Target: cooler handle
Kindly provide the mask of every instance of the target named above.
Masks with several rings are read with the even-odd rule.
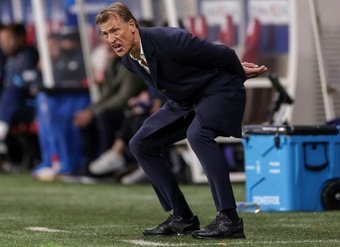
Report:
[[[304,155],[304,165],[307,170],[316,171],[320,171],[324,169],[328,166],[329,162],[327,154],[327,150],[326,147],[327,143],[325,142],[320,142],[318,143],[303,143]],[[315,144],[313,145],[320,144],[324,144],[321,146],[323,146],[325,154],[325,159],[326,159],[325,163],[321,163],[321,164],[316,166],[314,165],[307,164],[306,146],[308,144]]]

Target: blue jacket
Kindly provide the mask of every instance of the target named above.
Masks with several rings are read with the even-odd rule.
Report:
[[[4,87],[7,87],[11,85],[15,85],[16,87],[25,88],[29,87],[32,83],[36,83],[38,75],[37,66],[39,58],[38,51],[33,47],[24,46],[15,56],[7,57],[4,69]]]
[[[39,56],[38,52],[35,48],[31,47],[23,47],[15,56],[7,57],[6,62],[4,68],[3,83],[3,87],[2,91],[0,95],[0,120],[10,123],[16,118],[20,118],[20,120],[24,118],[31,119],[31,112],[29,112],[29,116],[25,117],[23,113],[24,111],[20,112],[20,116],[16,116],[20,110],[24,108],[26,99],[31,97],[30,92],[30,87],[36,83],[38,76],[37,63],[38,65]]]
[[[213,44],[207,41],[200,39],[181,29],[165,27],[154,27],[152,28],[139,28],[143,48],[150,71],[150,75],[135,61],[128,55],[123,57],[123,61],[126,67],[137,74],[146,81],[146,83],[157,88],[167,96],[170,100],[164,105],[162,109],[150,117],[144,124],[144,134],[148,135],[176,120],[184,116],[193,109],[199,117],[202,124],[206,127],[214,129],[222,135],[233,136],[241,136],[241,124],[244,110],[245,96],[243,82],[247,79],[242,66],[237,56],[233,50],[222,45]],[[224,96],[211,97],[215,91],[224,92]]]
[[[5,60],[6,58],[4,54],[3,54],[1,50],[0,51],[0,93],[3,85],[4,70],[5,64]]]

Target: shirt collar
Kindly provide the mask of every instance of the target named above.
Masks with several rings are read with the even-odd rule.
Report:
[[[145,60],[146,62],[146,59],[143,48],[141,40],[140,41],[140,58],[142,59],[138,59],[131,55],[131,53],[129,53],[129,55],[132,59],[137,61],[140,60]]]

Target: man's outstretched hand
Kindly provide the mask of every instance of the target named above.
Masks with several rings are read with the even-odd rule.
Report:
[[[247,79],[249,79],[257,77],[262,74],[269,70],[268,69],[265,65],[259,66],[253,63],[243,62],[241,63],[246,74]]]

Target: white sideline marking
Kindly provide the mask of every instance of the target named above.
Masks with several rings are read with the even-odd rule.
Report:
[[[128,243],[129,243],[140,246],[194,246],[197,244],[191,244],[181,243],[175,244],[169,243],[163,242],[165,243],[153,241],[137,240],[123,240],[123,242]]]
[[[135,245],[148,246],[167,246],[169,245],[165,243],[155,242],[140,240],[123,240],[123,242],[130,243]]]
[[[221,242],[219,243],[203,242],[195,244],[193,243],[175,243],[159,242],[155,241],[135,240],[124,240],[121,242],[130,243],[139,246],[193,246],[225,246],[227,245],[229,240],[225,239],[227,240],[221,240]],[[233,246],[234,245],[255,244],[261,244],[265,245],[272,244],[282,245],[289,244],[305,244],[326,243],[340,243],[340,240],[334,239],[331,239],[327,240],[313,240],[281,241],[255,241],[243,240],[239,242],[232,241]]]
[[[45,227],[26,227],[27,230],[35,231],[40,232],[47,232],[52,233],[61,232],[65,233],[68,232],[64,230],[54,229],[49,228]]]

